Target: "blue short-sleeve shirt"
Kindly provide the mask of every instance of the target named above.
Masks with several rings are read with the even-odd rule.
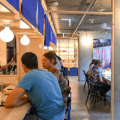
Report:
[[[92,70],[93,78],[96,80],[99,78],[97,77],[102,78],[102,70],[98,67],[93,67]]]
[[[17,87],[25,89],[29,100],[34,108],[40,119],[47,120],[59,120],[63,118],[64,118],[64,105],[63,100],[57,78],[51,73],[45,70],[37,69],[29,72],[21,79],[17,86]]]

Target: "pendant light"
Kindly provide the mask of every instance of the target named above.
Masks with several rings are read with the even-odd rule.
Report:
[[[24,34],[22,38],[20,40],[21,44],[24,45],[29,45],[30,41],[30,40],[26,34]]]
[[[14,38],[14,34],[10,29],[9,25],[6,25],[4,29],[0,32],[0,39],[5,42],[11,42],[13,39]]]

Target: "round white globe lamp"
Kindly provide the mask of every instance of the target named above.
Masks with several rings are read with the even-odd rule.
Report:
[[[30,41],[30,40],[26,34],[24,34],[22,38],[20,40],[21,44],[24,45],[29,45]]]
[[[10,29],[9,25],[7,25],[0,33],[0,37],[2,41],[7,42],[11,42],[13,40],[14,36],[14,34]]]

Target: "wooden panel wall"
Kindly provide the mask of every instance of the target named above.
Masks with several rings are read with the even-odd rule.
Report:
[[[0,42],[0,65],[6,65],[7,63],[7,43],[2,41],[1,39]]]
[[[27,52],[32,52],[36,54],[38,58],[39,69],[40,68],[42,68],[42,63],[41,62],[42,56],[44,52],[44,37],[42,35],[38,38],[30,38],[29,34],[28,36],[30,39],[30,44],[26,46],[21,45],[20,40],[21,37],[23,37],[19,35],[19,37],[17,34],[17,67],[18,65],[17,69],[18,79],[19,81],[23,76],[25,74],[22,68],[21,58],[24,53]]]

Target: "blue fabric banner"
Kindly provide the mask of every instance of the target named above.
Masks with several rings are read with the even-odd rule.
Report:
[[[56,45],[56,38],[54,33],[52,29],[52,37],[51,42]]]
[[[35,27],[36,27],[36,19],[37,5],[37,0],[22,0],[22,4],[21,11],[23,16]]]
[[[50,41],[51,42],[56,45],[56,38],[51,26],[46,15],[45,16],[45,37],[44,44],[45,46],[49,46],[50,45]]]
[[[50,24],[46,15],[45,16],[45,36],[44,45],[46,46],[50,46]]]
[[[44,10],[40,2],[40,0],[38,0],[38,29],[41,34],[44,34]]]
[[[50,42],[52,42],[52,28],[51,28],[51,25],[50,25],[49,34],[50,34]],[[50,23],[49,23],[50,24]]]
[[[19,0],[7,0],[16,10],[20,12],[19,5]]]

